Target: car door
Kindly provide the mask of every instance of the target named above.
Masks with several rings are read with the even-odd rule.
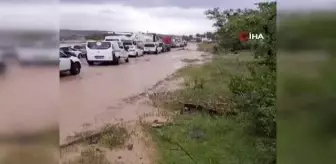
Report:
[[[73,53],[76,57],[80,57],[78,56],[79,54],[80,53],[76,50],[70,47],[69,48],[69,52]]]
[[[128,53],[125,49],[122,42],[118,42],[118,45],[121,52],[120,55],[121,57],[126,58],[128,57]]]
[[[70,56],[60,51],[60,56],[59,61],[60,59],[59,67],[60,71],[65,71],[70,69],[71,65],[71,63]]]
[[[142,55],[141,51],[138,45],[135,45],[135,49],[138,54],[141,55]]]
[[[162,52],[162,46],[160,42],[158,45],[158,51],[161,52]]]

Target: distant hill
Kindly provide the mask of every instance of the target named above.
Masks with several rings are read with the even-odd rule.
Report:
[[[93,35],[102,35],[108,32],[106,31],[102,31],[86,30],[71,30],[61,29],[60,32],[60,39],[63,40],[73,40],[85,38],[85,37]]]
[[[107,34],[108,32],[109,31],[104,31],[86,30],[73,30],[61,29],[60,32],[60,39],[61,41],[70,40],[82,40],[89,36],[103,36]],[[170,36],[177,37],[177,35],[161,34],[156,33],[156,35],[160,37],[168,35]]]

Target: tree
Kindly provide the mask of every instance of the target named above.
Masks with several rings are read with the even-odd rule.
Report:
[[[196,35],[196,37],[200,37],[201,36],[198,32]]]
[[[182,38],[184,40],[189,40],[189,37],[187,35],[183,35]]]
[[[275,143],[276,131],[276,123],[275,118],[276,108],[275,104],[276,92],[276,47],[275,49],[276,41],[276,2],[264,2],[262,3],[257,3],[257,9],[239,9],[235,10],[231,9],[222,11],[218,8],[207,10],[205,13],[210,20],[214,20],[213,26],[216,27],[217,44],[217,48],[231,51],[235,51],[243,49],[248,49],[252,51],[254,56],[259,58],[258,60],[248,63],[248,65],[250,76],[246,77],[246,75],[235,75],[231,78],[229,87],[232,94],[233,106],[240,111],[242,115],[247,116],[247,121],[251,126],[251,130],[261,139],[257,142],[262,148],[260,149],[264,163],[276,163]],[[248,31],[254,33],[262,33],[265,39],[256,41],[240,42],[238,35],[240,31]]]
[[[206,32],[205,35],[205,37],[210,39],[214,39],[214,33],[210,32]]]

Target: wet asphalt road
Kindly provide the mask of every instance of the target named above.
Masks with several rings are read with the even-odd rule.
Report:
[[[110,65],[106,65],[88,66],[84,59],[82,63],[83,66],[80,74],[76,76],[69,76],[61,77],[60,82],[60,113],[59,115],[61,140],[67,136],[71,135],[75,132],[83,130],[83,124],[88,124],[99,127],[104,124],[114,122],[121,119],[125,121],[136,120],[142,111],[133,107],[122,107],[122,100],[126,98],[140,93],[149,88],[159,81],[163,79],[185,65],[181,60],[187,58],[191,59],[200,58],[201,52],[196,52],[196,45],[192,44],[187,46],[187,50],[174,49],[170,52],[164,53],[157,55],[147,55],[136,58],[131,58],[129,63],[122,63],[118,66]]]

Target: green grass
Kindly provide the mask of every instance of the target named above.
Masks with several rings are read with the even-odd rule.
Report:
[[[211,43],[199,43],[198,46],[198,50],[201,51],[210,52],[214,52],[214,48],[215,44]]]
[[[212,118],[205,115],[197,114],[199,115],[187,116],[180,116],[175,120],[175,124],[158,129],[153,129],[152,132],[154,141],[157,143],[158,150],[160,153],[158,164],[187,164],[191,163],[206,164],[235,164],[242,163],[247,164],[258,163],[256,147],[253,144],[255,139],[244,132],[242,127],[234,120],[222,118]]]
[[[335,112],[335,100],[336,77],[334,71],[335,59],[322,52],[304,51],[299,52],[280,52],[278,57],[277,110],[277,119],[278,129],[277,141],[278,163],[283,164],[306,163],[304,164],[323,163],[334,163],[336,150],[334,125],[336,125]]]
[[[174,124],[158,128],[151,129],[150,131],[156,144],[157,144],[159,157],[156,163],[161,164],[191,164],[195,163],[200,164],[236,164],[240,163],[249,164],[258,164],[262,163],[259,152],[255,144],[257,139],[247,131],[244,122],[232,117],[226,116],[211,117],[205,114],[198,113],[191,115],[180,115],[176,116]],[[181,110],[183,103],[191,103],[204,106],[222,112],[227,112],[231,110],[229,104],[230,92],[228,85],[231,75],[238,74],[245,74],[247,70],[246,66],[238,63],[252,61],[253,59],[249,52],[241,52],[240,54],[234,55],[221,55],[214,58],[212,62],[207,63],[201,66],[190,66],[180,70],[176,74],[185,78],[185,85],[184,89],[174,92],[176,99],[181,102],[180,105],[170,106],[174,110]]]
[[[228,85],[231,75],[244,74],[248,71],[245,65],[241,64],[241,62],[247,62],[253,60],[251,54],[247,52],[242,52],[237,55],[224,55],[215,57],[212,62],[207,63],[201,66],[193,65],[182,69],[178,71],[176,75],[184,77],[185,81],[185,88],[178,93],[180,100],[186,103],[191,103],[205,106],[205,107],[217,110],[221,112],[225,112],[225,110],[228,110],[227,103],[228,105],[227,99],[231,96],[229,90]]]

